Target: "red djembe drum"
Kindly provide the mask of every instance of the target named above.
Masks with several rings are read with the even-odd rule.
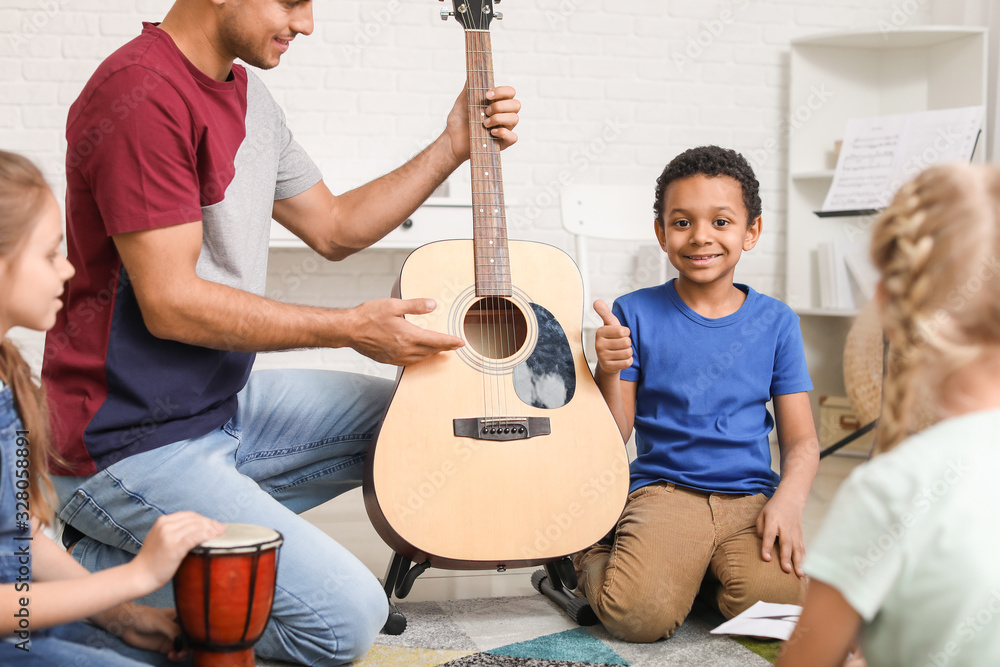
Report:
[[[261,636],[269,618],[274,598],[278,550],[283,541],[281,534],[269,528],[245,524],[227,524],[224,534],[194,548],[182,562],[174,578],[174,592],[179,622],[187,646],[193,650],[195,667],[255,667],[253,645]]]

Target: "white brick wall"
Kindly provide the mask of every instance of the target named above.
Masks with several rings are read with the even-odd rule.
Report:
[[[569,237],[561,230],[558,207],[559,173],[568,169],[575,183],[646,183],[651,186],[665,163],[681,150],[701,143],[719,143],[751,155],[762,185],[765,225],[761,244],[742,261],[737,278],[778,297],[783,292],[786,118],[789,39],[824,31],[855,28],[873,30],[889,22],[927,23],[930,0],[508,0],[499,6],[506,18],[492,29],[497,81],[514,85],[524,106],[517,147],[503,154],[510,235],[572,248]],[[279,68],[261,74],[287,113],[289,124],[320,166],[331,189],[339,192],[392,169],[437,135],[464,79],[463,38],[458,23],[438,20],[439,3],[428,0],[341,0],[315,3],[315,34],[296,40]],[[170,6],[169,0],[0,0],[0,147],[25,153],[41,165],[61,198],[63,190],[64,125],[67,109],[102,58],[139,32],[141,20],[160,20]],[[268,293],[298,303],[344,306],[387,294],[405,253],[375,250],[330,266],[306,251],[272,251]],[[595,296],[610,298],[638,286],[632,276],[656,274],[637,266],[635,249],[619,244],[601,244],[590,261]],[[340,350],[263,356],[260,365],[290,363],[341,367],[392,374]],[[453,191],[466,192],[469,175],[464,167],[451,180]]]

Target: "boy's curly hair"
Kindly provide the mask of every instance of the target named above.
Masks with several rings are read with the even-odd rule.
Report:
[[[759,191],[759,183],[749,163],[741,154],[731,149],[724,149],[718,146],[711,145],[693,148],[685,151],[670,161],[656,181],[656,196],[654,204],[655,219],[662,227],[664,199],[667,187],[674,181],[700,174],[711,177],[723,175],[731,177],[739,183],[742,190],[743,202],[748,214],[748,226],[753,225],[756,218],[761,215],[762,207]]]

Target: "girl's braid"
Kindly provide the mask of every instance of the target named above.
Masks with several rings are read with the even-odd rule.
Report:
[[[922,393],[956,369],[972,361],[982,348],[968,337],[968,311],[976,305],[955,297],[958,288],[977,272],[994,248],[996,236],[995,204],[984,186],[984,174],[969,166],[932,167],[901,188],[872,231],[872,259],[881,274],[882,322],[890,343],[887,380],[884,385],[883,408],[878,437],[879,451],[887,451],[916,429],[921,416],[917,414],[928,400]],[[977,303],[985,295],[972,295]]]

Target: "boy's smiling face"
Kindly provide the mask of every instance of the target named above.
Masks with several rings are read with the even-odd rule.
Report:
[[[661,247],[667,253],[669,261],[678,271],[682,280],[701,285],[708,285],[723,282],[732,284],[735,268],[743,251],[753,249],[759,237],[762,223],[758,216],[752,226],[748,226],[748,215],[740,182],[726,175],[710,177],[701,173],[671,182],[666,188],[663,201],[663,225],[655,223],[656,234]]]

